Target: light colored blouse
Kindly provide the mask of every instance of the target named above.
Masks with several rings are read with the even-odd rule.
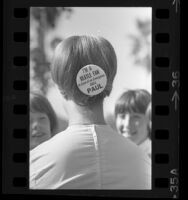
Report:
[[[30,189],[119,189],[142,190],[151,189],[151,162],[147,155],[140,151],[139,147],[113,130],[107,125],[97,125],[94,124],[90,125],[73,125],[69,127],[64,131],[59,133],[49,140],[36,147],[36,148],[30,151]]]
[[[151,159],[151,141],[148,137],[144,142],[139,145],[142,150],[146,152],[146,153]]]

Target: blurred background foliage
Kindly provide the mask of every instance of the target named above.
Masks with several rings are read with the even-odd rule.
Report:
[[[31,78],[30,87],[32,89],[37,89],[42,91],[45,96],[47,92],[52,83],[50,75],[50,61],[46,51],[46,38],[49,32],[55,30],[57,23],[58,20],[63,13],[66,18],[70,18],[72,14],[73,10],[71,8],[59,7],[32,7],[30,11],[30,30],[32,31],[30,39],[30,74]],[[64,38],[60,38],[56,36],[53,36],[55,37],[51,39],[49,48],[50,48],[52,52],[56,45]]]
[[[133,44],[132,47],[131,52],[132,57],[133,55],[135,65],[138,66],[145,68],[148,73],[151,73],[151,21],[150,19],[144,20],[137,19],[136,22],[137,33],[136,34],[132,34],[128,36],[131,40]]]

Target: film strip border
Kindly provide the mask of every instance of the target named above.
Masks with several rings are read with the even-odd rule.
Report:
[[[179,91],[180,83],[179,60],[179,17],[177,1],[165,1],[160,0],[153,4],[144,2],[148,6],[152,7],[152,112],[152,169],[152,191],[120,191],[102,191],[102,194],[111,196],[115,195],[135,197],[137,196],[148,197],[168,197],[177,198],[179,193],[178,182],[178,157],[179,125]],[[29,115],[29,59],[29,7],[33,5],[28,6],[25,2],[25,7],[21,3],[19,7],[15,1],[10,7],[5,2],[4,9],[7,12],[4,21],[4,35],[6,36],[4,42],[4,52],[6,52],[3,71],[4,84],[3,101],[4,105],[3,110],[3,189],[4,193],[31,194],[31,193],[70,194],[70,192],[64,191],[29,191],[29,165]],[[92,195],[101,194],[101,191],[87,191]],[[80,195],[85,194],[80,191],[74,193]],[[131,2],[137,4],[136,0]]]
[[[155,176],[153,181],[156,189],[161,191],[167,189],[171,198],[179,198],[179,173],[178,171],[179,167],[178,163],[179,155],[178,156],[179,148],[179,91],[180,83],[179,58],[179,32],[172,29],[175,27],[180,31],[178,22],[177,5],[175,10],[165,8],[161,9],[157,9],[153,16],[153,59],[152,61],[153,71],[152,75],[153,79],[152,83],[153,91],[152,95],[153,109],[152,121],[153,130],[152,147],[154,151],[153,160],[155,166],[153,170]],[[173,1],[172,4],[177,3],[177,1]]]

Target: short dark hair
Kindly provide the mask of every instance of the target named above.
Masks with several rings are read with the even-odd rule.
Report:
[[[77,104],[85,106],[91,106],[99,101],[103,100],[105,96],[109,95],[112,89],[112,85],[117,69],[117,60],[116,55],[114,49],[108,40],[102,37],[98,37],[88,36],[82,35],[84,36],[72,36],[64,40],[56,47],[53,61],[52,66],[52,77],[54,81],[58,86],[65,99],[69,99],[74,100]],[[93,96],[89,96],[81,92],[78,87],[76,83],[76,77],[79,70],[83,67],[90,64],[98,65],[98,66],[103,69],[106,74],[107,78],[107,84],[104,90],[100,94]]]
[[[38,112],[45,113],[48,117],[50,121],[50,125],[51,133],[52,137],[54,135],[57,127],[57,117],[53,108],[48,100],[44,95],[37,91],[30,91],[30,111],[33,112]]]
[[[150,103],[151,99],[151,95],[150,94],[147,90],[141,89],[137,89],[135,90],[129,90],[123,93],[117,101],[115,107],[115,115],[117,118],[117,114],[122,113],[124,113],[129,112],[127,113],[134,112],[144,114],[145,114],[147,108],[149,103]]]

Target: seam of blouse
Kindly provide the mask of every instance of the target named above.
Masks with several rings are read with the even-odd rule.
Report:
[[[93,125],[92,128],[91,128],[94,141],[96,153],[97,161],[97,171],[99,179],[98,183],[99,185],[99,189],[102,189],[101,178],[101,167],[100,158],[99,143],[97,136],[96,130],[95,129],[95,125]]]

